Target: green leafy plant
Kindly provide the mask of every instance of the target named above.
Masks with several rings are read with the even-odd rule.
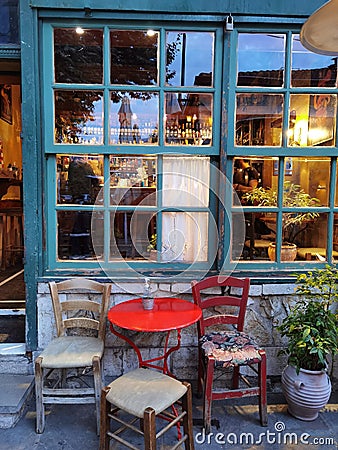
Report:
[[[156,250],[157,248],[157,234],[152,234],[149,241],[149,245],[147,247],[147,251]]]
[[[320,215],[316,212],[306,211],[308,212],[284,212],[282,216],[282,236],[283,242],[293,243],[297,235],[305,229],[306,225],[302,227],[304,223],[310,220],[314,220]],[[284,183],[283,196],[283,207],[288,208],[306,208],[316,206],[318,206],[320,202],[317,198],[313,197],[306,193],[299,185],[287,181]],[[242,195],[243,200],[249,204],[257,206],[272,207],[277,207],[277,191],[269,188],[258,187]]]
[[[327,359],[329,355],[334,356],[338,351],[338,316],[332,310],[338,300],[338,269],[334,266],[327,265],[322,269],[316,269],[303,274],[297,275],[296,284],[296,292],[300,297],[296,304],[278,327],[280,334],[288,338],[287,347],[279,352],[288,355],[288,363],[294,366],[299,374],[300,368],[311,370],[321,370],[326,368],[327,364]]]

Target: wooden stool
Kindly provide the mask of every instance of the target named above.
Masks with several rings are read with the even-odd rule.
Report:
[[[156,440],[172,427],[182,421],[184,433],[179,441],[175,431],[175,443],[171,448],[176,450],[183,442],[186,450],[194,450],[192,422],[192,396],[190,384],[185,382],[181,382],[169,376],[151,369],[139,368],[119,377],[102,390],[101,397],[101,417],[100,440],[100,450],[109,450],[109,443],[112,438],[130,448],[136,450],[140,448],[118,435],[124,431],[129,430],[143,436],[144,450],[156,450]],[[156,418],[163,418],[170,423],[156,431]],[[179,401],[182,409],[181,413],[173,414],[170,408]],[[110,420],[117,422],[121,425],[116,431],[111,431]],[[130,421],[124,420],[122,412],[132,416]],[[133,425],[137,420],[140,420],[140,428]]]

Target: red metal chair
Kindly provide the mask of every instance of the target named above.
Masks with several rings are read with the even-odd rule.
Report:
[[[207,433],[210,431],[211,421],[211,409],[212,401],[230,398],[239,398],[249,396],[258,396],[260,419],[262,426],[267,426],[266,375],[266,352],[256,344],[251,337],[243,332],[245,316],[250,284],[249,278],[241,279],[229,276],[212,276],[200,281],[192,281],[192,290],[194,301],[204,312],[198,323],[199,351],[198,384],[198,392],[201,393],[204,386],[203,417],[204,427]],[[215,387],[216,371],[220,370],[229,374],[229,368],[232,375],[232,385],[228,389],[223,381],[221,388]],[[241,366],[247,366],[253,369],[258,378],[258,386],[252,387],[240,371]]]

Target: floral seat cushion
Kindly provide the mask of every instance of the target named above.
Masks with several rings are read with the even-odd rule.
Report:
[[[212,332],[201,337],[200,342],[201,347],[204,352],[205,356],[210,357],[212,356],[215,360],[215,365],[225,367],[252,364],[260,362],[261,358],[259,352],[260,348],[250,336],[242,332],[234,331],[228,331],[224,332]]]

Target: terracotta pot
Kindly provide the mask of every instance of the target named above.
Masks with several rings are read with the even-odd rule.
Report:
[[[331,383],[326,371],[313,371],[302,369],[300,369],[298,376],[295,367],[289,365],[283,370],[282,377],[282,389],[288,404],[288,411],[292,416],[305,421],[311,421],[316,419],[320,410],[326,405],[330,397],[331,391]]]
[[[297,255],[297,246],[294,244],[289,243],[287,244],[282,244],[281,249],[281,261],[294,261]],[[276,259],[276,244],[274,243],[270,243],[268,249],[268,254],[271,261],[275,261]]]

